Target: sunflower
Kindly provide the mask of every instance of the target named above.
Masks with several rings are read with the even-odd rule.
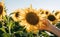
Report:
[[[34,33],[38,32],[38,27],[40,24],[40,15],[38,11],[32,8],[25,8],[27,9],[23,9],[23,13],[21,13],[20,18],[21,22],[20,23],[21,26],[25,26],[26,30],[28,31],[26,32],[34,32]]]
[[[50,13],[51,15],[50,11],[41,9],[37,11],[40,12],[41,17],[46,18]]]
[[[41,17],[46,17],[46,14],[45,16],[44,11],[46,10],[40,9],[38,11]]]
[[[42,10],[41,8],[40,13],[41,17],[48,19],[52,24],[55,24],[56,20],[57,21],[56,17],[52,14],[53,13],[48,10]],[[42,13],[42,14],[41,15],[41,13]]]
[[[17,21],[21,21],[19,20],[20,16],[21,9],[18,9],[14,11],[12,15],[12,19],[17,22]]]
[[[6,15],[4,7],[5,8],[4,4],[1,2],[0,3],[0,17],[1,15],[5,16]]]
[[[45,10],[44,14],[46,14],[47,16],[52,13],[48,10]]]
[[[38,11],[40,14],[44,14],[44,10],[43,9],[39,9]]]
[[[52,24],[56,24],[57,22],[57,18],[54,16],[56,15],[50,14],[47,16],[47,18]]]
[[[3,15],[4,17],[6,14],[5,10],[4,7],[5,9],[3,2],[0,2],[0,18],[1,20]]]
[[[59,22],[60,20],[60,11],[58,10],[59,11],[55,11],[54,15],[55,15]]]

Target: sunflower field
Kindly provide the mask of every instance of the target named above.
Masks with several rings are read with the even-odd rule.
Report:
[[[3,2],[0,2],[0,37],[58,37],[56,35],[50,32],[43,30],[42,31],[38,29],[39,25],[42,24],[40,20],[40,16],[41,17],[48,19],[52,24],[53,25],[54,25],[59,28],[60,28],[60,10],[52,11],[50,12],[49,10],[39,9],[38,10],[31,7],[33,6],[28,7],[30,8],[23,8],[25,9],[21,8],[23,9],[17,9],[12,12],[8,15],[7,16],[7,12],[5,11],[7,11],[5,6]]]

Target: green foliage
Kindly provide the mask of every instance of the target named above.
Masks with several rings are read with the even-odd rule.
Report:
[[[45,31],[39,31],[39,33],[35,34],[33,32],[29,32],[29,34],[24,27],[20,26],[19,22],[15,22],[10,16],[6,16],[2,18],[4,19],[1,21],[0,22],[0,37],[55,37],[55,35],[53,36],[48,35]],[[57,27],[60,28],[60,23],[59,24],[58,22]]]

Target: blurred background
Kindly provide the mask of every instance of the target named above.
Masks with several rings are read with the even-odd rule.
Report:
[[[30,6],[31,3],[33,7],[33,8],[40,9],[38,8],[48,9],[52,11],[52,10],[56,10],[60,9],[60,0],[4,0],[4,2],[6,6],[8,14],[9,14],[14,10],[20,8],[25,8]],[[1,1],[3,0],[0,0]]]

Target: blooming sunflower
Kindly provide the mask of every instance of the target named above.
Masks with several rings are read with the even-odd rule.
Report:
[[[20,16],[21,9],[18,9],[14,11],[12,15],[12,19],[17,22],[17,21],[21,21],[19,20]]]
[[[59,11],[55,11],[54,15],[55,15],[58,21],[60,21],[60,11],[58,10]]]
[[[25,8],[27,9],[23,9],[23,11],[20,16],[20,20],[21,20],[20,24],[21,26],[25,26],[26,30],[28,31],[26,32],[34,32],[34,33],[38,32],[38,27],[40,24],[40,16],[39,12],[36,12],[38,11],[32,8]]]
[[[56,24],[57,22],[57,18],[54,16],[56,15],[50,14],[47,16],[47,18],[52,24]]]
[[[6,14],[4,7],[5,9],[4,4],[3,2],[0,2],[0,18],[1,20],[3,15],[4,17]]]
[[[52,13],[48,10],[45,10],[44,14],[46,14],[47,16]]]
[[[44,10],[43,9],[39,9],[38,11],[40,14],[44,14]]]
[[[41,17],[45,18],[50,14],[52,14],[47,10],[39,9],[38,12],[40,12]]]
[[[56,18],[53,14],[51,14],[53,13],[48,10],[40,10],[40,13],[41,17],[48,19],[51,23],[55,24],[55,23],[57,19]],[[41,13],[42,11],[42,15]]]
[[[5,8],[3,3],[1,1],[0,4],[0,17],[1,15],[4,16],[6,15],[5,11],[4,7]]]

